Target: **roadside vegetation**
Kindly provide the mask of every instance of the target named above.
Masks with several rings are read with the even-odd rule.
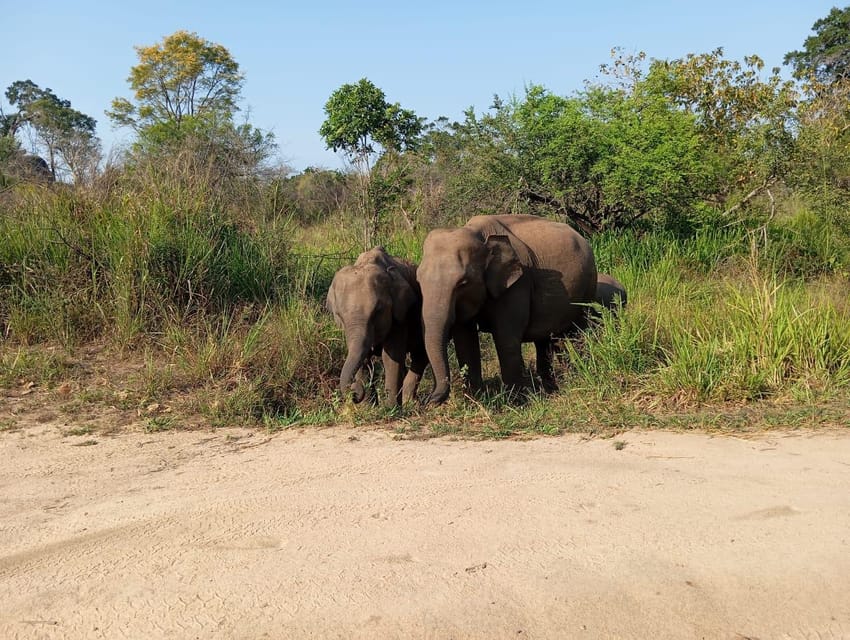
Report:
[[[0,378],[7,400],[85,416],[109,408],[125,413],[150,432],[190,425],[253,424],[272,430],[312,424],[386,423],[406,438],[455,433],[468,437],[569,432],[611,434],[634,426],[733,430],[850,425],[850,157],[849,69],[840,66],[850,48],[850,7],[819,20],[801,49],[785,57],[793,81],[765,68],[758,56],[729,61],[721,50],[666,61],[615,52],[600,81],[565,97],[533,84],[522,95],[499,98],[484,113],[470,109],[462,122],[429,121],[391,102],[367,79],[339,88],[328,100],[322,136],[351,161],[350,172],[311,168],[296,175],[274,163],[274,138],[237,118],[242,75],[225,48],[182,31],[153,46],[137,48],[139,63],[130,74],[133,99],[116,98],[108,117],[134,130],[137,142],[120,156],[101,162],[92,119],[29,80],[16,82],[5,92],[12,111],[0,114]],[[570,222],[590,238],[600,271],[614,274],[629,290],[629,307],[617,318],[609,315],[579,339],[565,343],[559,359],[560,391],[510,402],[500,387],[495,353],[482,335],[487,393],[471,398],[459,386],[442,408],[391,410],[348,402],[334,392],[345,354],[344,338],[322,306],[333,273],[373,243],[416,262],[428,229],[462,223],[475,213],[531,213]],[[180,86],[206,81],[205,100],[187,99]],[[0,432],[15,428],[15,416],[0,416]]]

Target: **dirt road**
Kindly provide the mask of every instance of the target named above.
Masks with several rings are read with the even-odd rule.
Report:
[[[763,638],[850,638],[850,434],[770,434],[751,439],[635,431],[611,440],[564,437],[526,441],[395,441],[388,432],[336,429],[285,433],[270,437],[261,432],[229,431],[72,437],[48,425],[0,435],[0,638]]]

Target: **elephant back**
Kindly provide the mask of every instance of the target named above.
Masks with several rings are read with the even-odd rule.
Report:
[[[588,241],[570,225],[535,216],[517,215],[474,216],[466,225],[479,232],[485,238],[491,235],[504,235],[508,237],[520,261],[532,274],[536,288],[540,290],[544,299],[541,303],[546,304],[545,298],[556,293],[557,288],[573,302],[591,302],[595,299],[597,274],[593,251]]]
[[[604,307],[611,310],[617,310],[618,308],[625,307],[627,302],[627,294],[624,285],[610,274],[599,273],[597,281],[596,301]]]

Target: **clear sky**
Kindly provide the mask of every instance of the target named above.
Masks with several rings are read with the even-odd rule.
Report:
[[[33,3],[0,0],[0,11],[5,23],[0,67],[0,92],[17,80],[29,79],[72,103],[73,107],[97,119],[105,151],[130,139],[129,130],[114,130],[104,113],[115,96],[131,97],[126,77],[138,60],[133,46],[154,44],[181,28],[227,47],[245,75],[242,106],[253,125],[276,134],[280,158],[297,171],[309,166],[342,167],[342,159],[327,149],[317,131],[324,119],[324,105],[333,90],[366,77],[385,92],[387,99],[432,120],[444,115],[456,121],[470,105],[479,113],[489,108],[493,95],[521,94],[527,83],[538,83],[563,96],[581,89],[585,80],[597,79],[599,65],[610,61],[612,46],[630,52],[645,51],[651,58],[675,58],[723,47],[728,59],[757,53],[769,67],[781,65],[785,53],[801,48],[815,21],[827,15],[834,3],[820,0],[717,0],[697,2],[619,0],[478,2],[436,0],[418,3],[363,0],[280,1],[148,0],[140,2],[43,0]]]

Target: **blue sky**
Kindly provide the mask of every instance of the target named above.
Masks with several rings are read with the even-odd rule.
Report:
[[[609,61],[612,46],[658,58],[674,58],[724,47],[728,59],[756,53],[770,66],[780,66],[786,52],[801,48],[815,21],[826,15],[835,3],[816,0],[715,0],[711,2],[633,1],[446,2],[413,3],[378,1],[221,2],[214,0],[111,2],[42,0],[35,4],[1,0],[5,25],[3,53],[0,57],[0,92],[14,81],[28,79],[70,101],[75,108],[96,118],[105,150],[130,140],[129,130],[114,130],[104,113],[115,96],[131,97],[126,79],[137,60],[134,45],[149,45],[182,28],[227,47],[245,75],[242,106],[253,125],[276,134],[280,159],[298,171],[308,166],[342,167],[342,159],[327,149],[317,132],[324,118],[323,106],[333,90],[365,76],[385,92],[387,99],[432,120],[442,115],[457,120],[470,105],[479,113],[491,104],[493,95],[520,94],[528,83],[539,83],[564,96],[581,89],[585,80],[597,79],[599,65]]]

